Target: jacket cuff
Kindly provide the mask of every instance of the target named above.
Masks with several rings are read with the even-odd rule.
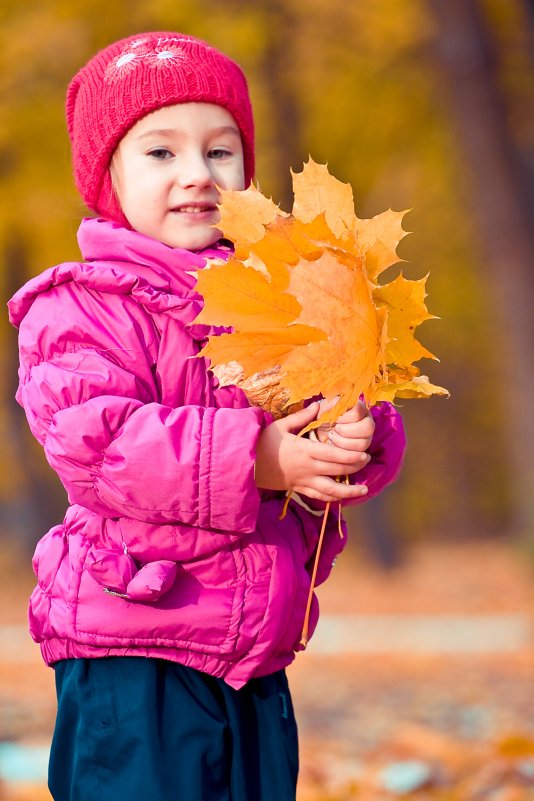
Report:
[[[203,421],[199,473],[199,524],[204,527],[236,532],[240,534],[254,531],[259,511],[260,495],[255,483],[254,474],[257,440],[266,423],[265,415],[259,408],[237,409],[211,409],[206,409]]]

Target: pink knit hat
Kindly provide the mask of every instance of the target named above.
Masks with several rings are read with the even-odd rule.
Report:
[[[68,88],[66,102],[67,126],[72,145],[73,170],[77,187],[87,206],[101,216],[128,226],[112,187],[109,169],[112,156],[122,137],[142,117],[164,106],[195,101],[210,103],[224,107],[231,113],[240,130],[244,155],[245,186],[249,184],[254,175],[254,129],[252,111],[246,80],[240,67],[226,56],[203,41],[181,33],[159,32],[134,35],[112,44],[98,53],[75,75]]]

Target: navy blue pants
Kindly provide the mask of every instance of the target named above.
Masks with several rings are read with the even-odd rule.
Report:
[[[237,692],[220,680],[183,666],[163,660],[132,657],[95,659],[72,659],[59,662],[55,667],[58,710],[49,766],[49,786],[55,801],[295,801],[298,767],[297,729],[285,671],[252,680]]]

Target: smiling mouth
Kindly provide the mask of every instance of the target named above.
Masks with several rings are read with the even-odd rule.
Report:
[[[186,205],[177,207],[171,210],[176,213],[197,214],[216,211],[217,207],[214,205],[207,205]]]

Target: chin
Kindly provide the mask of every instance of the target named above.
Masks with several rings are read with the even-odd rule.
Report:
[[[222,234],[218,229],[213,229],[204,235],[201,234],[188,236],[187,235],[170,237],[164,243],[174,248],[189,250],[194,252],[203,250],[212,246],[221,238]]]

